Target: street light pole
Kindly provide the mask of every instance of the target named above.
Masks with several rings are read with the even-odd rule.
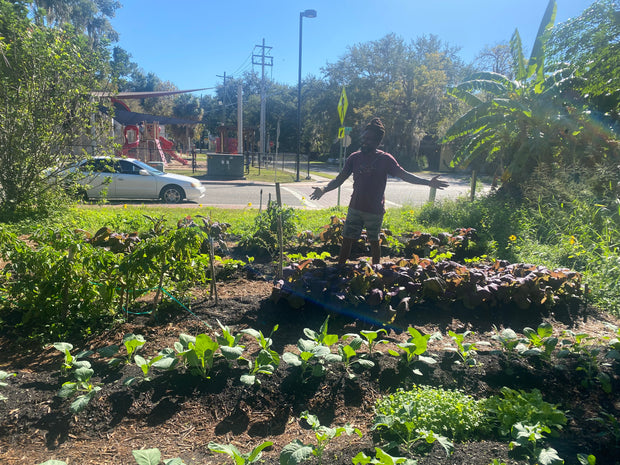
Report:
[[[299,23],[299,57],[298,76],[297,122],[297,143],[296,166],[296,181],[300,182],[300,164],[301,142],[301,84],[302,62],[302,26],[304,17],[311,18],[315,18],[317,14],[316,10],[310,9],[300,12]],[[309,158],[308,160],[308,178],[309,176]]]

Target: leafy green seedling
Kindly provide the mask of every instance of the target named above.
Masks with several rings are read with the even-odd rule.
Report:
[[[498,431],[501,436],[509,436],[514,425],[519,422],[530,424],[539,423],[550,428],[561,429],[567,422],[567,418],[563,411],[559,410],[557,406],[544,401],[541,392],[536,389],[528,392],[523,390],[515,390],[504,386],[501,390],[502,396],[491,396],[485,402],[485,407],[489,412],[496,419]]]
[[[354,465],[365,465],[369,464],[374,465],[417,465],[417,461],[415,460],[404,457],[395,457],[390,455],[378,447],[375,447],[375,457],[369,457],[363,452],[358,453],[352,460]]]
[[[329,314],[323,323],[320,328],[318,332],[308,328],[304,328],[303,332],[306,337],[318,343],[329,347],[334,344],[338,342],[339,338],[337,334],[328,334],[328,328]]]
[[[295,465],[314,456],[317,457],[318,464],[322,465],[322,458],[326,447],[332,440],[344,434],[350,435],[355,433],[362,437],[361,431],[357,428],[351,427],[348,423],[341,427],[331,428],[326,426],[322,426],[316,416],[311,414],[307,411],[303,411],[300,418],[305,419],[314,432],[317,442],[316,444],[303,444],[298,438],[284,447],[281,452],[280,459],[280,465]]]
[[[514,425],[512,429],[512,433],[514,440],[509,443],[510,450],[516,450],[518,454],[526,457],[530,461],[542,465],[559,465],[564,464],[564,460],[559,457],[556,450],[552,448],[544,448],[539,446],[539,442],[544,438],[544,433],[550,433],[551,431],[548,426],[543,426],[538,423],[534,425],[529,425],[519,422]]]
[[[141,369],[143,376],[142,381],[151,381],[151,368],[155,368],[163,370],[170,370],[177,364],[178,360],[171,349],[165,349],[156,356],[150,359],[146,359],[137,353],[134,357],[134,363]],[[130,377],[125,380],[124,384],[129,385],[136,381],[136,377]]]
[[[222,325],[218,319],[218,324],[223,334],[215,336],[219,345],[220,351],[224,358],[231,363],[237,360],[244,360],[243,355],[245,348],[245,346],[239,343],[244,333],[238,333],[233,335],[229,327]]]
[[[450,330],[448,333],[455,342],[457,346],[456,351],[460,358],[460,362],[467,366],[472,366],[476,365],[476,361],[475,356],[478,350],[475,343],[464,342],[465,338],[469,336],[475,334],[470,331],[466,331],[462,333],[456,333]]]
[[[219,348],[219,344],[206,334],[200,334],[196,337],[182,333],[179,337],[179,341],[175,342],[174,346],[178,356],[181,357],[189,368],[191,373],[200,376],[208,379],[210,371],[213,366],[217,349]]]
[[[77,393],[79,395],[70,406],[70,412],[77,413],[83,410],[94,397],[102,388],[91,383],[91,378],[95,371],[90,368],[83,367],[75,370],[74,372],[75,381],[64,382],[57,395],[62,398],[67,398]]]
[[[410,326],[408,330],[410,337],[407,342],[396,345],[404,352],[402,353],[391,349],[387,350],[389,354],[396,357],[401,357],[401,361],[406,367],[411,367],[414,362],[419,361],[428,364],[434,364],[437,362],[434,358],[424,355],[427,351],[428,341],[432,335],[423,335],[416,329]],[[413,368],[413,373],[422,377],[422,373],[418,368]]]
[[[597,344],[597,339],[585,333],[575,333],[567,329],[563,334],[566,338],[561,341],[562,348],[558,353],[558,357],[566,357],[570,355],[576,355],[578,358],[578,364],[576,371],[584,372],[584,377],[581,382],[582,387],[587,388],[599,383],[604,392],[611,393],[612,388],[611,379],[608,374],[600,371],[598,358],[603,350],[603,346]]]
[[[436,441],[440,443],[449,457],[454,448],[452,441],[448,438],[444,436],[436,434],[431,430],[427,430],[420,428],[414,417],[412,404],[405,404],[401,406],[401,411],[407,413],[395,415],[378,415],[375,419],[372,429],[379,429],[384,428],[395,433],[399,438],[399,440],[388,443],[388,448],[399,446],[401,444],[409,451],[430,445]]]
[[[356,377],[356,374],[351,370],[353,366],[357,366],[363,369],[369,369],[375,366],[373,361],[363,357],[363,356],[353,360],[353,358],[358,356],[358,352],[361,348],[364,341],[359,335],[353,334],[348,334],[343,336],[343,342],[344,342],[350,339],[350,343],[338,345],[337,350],[338,350],[337,354],[330,354],[325,357],[328,362],[342,362],[348,376],[352,379]]]
[[[132,362],[132,358],[145,343],[146,341],[142,335],[126,334],[123,338],[122,344],[125,348],[127,353],[125,357],[114,357],[119,352],[120,348],[117,344],[108,346],[98,350],[99,355],[103,357],[113,357],[108,363],[110,366],[117,366],[122,363],[129,364]]]
[[[515,331],[510,328],[506,328],[500,331],[495,327],[494,327],[496,334],[491,338],[497,341],[501,344],[502,348],[509,357],[517,347],[520,342],[519,338]]]
[[[251,328],[243,330],[242,333],[250,335],[256,339],[261,348],[258,355],[251,366],[249,372],[241,376],[241,381],[246,384],[251,385],[256,384],[260,384],[260,380],[257,377],[258,372],[259,373],[272,375],[280,364],[280,357],[278,353],[270,348],[273,343],[271,336],[278,329],[279,325],[275,325],[269,337],[265,337],[261,331],[257,331]]]
[[[271,336],[279,329],[279,325],[275,325],[270,334],[267,338],[263,335],[262,331],[258,331],[251,328],[246,329],[242,330],[242,334],[247,334],[255,338],[263,350],[271,350],[270,348],[273,343]]]
[[[159,465],[161,461],[161,453],[158,448],[149,449],[133,450],[132,454],[138,465]],[[185,462],[180,458],[173,458],[171,459],[164,459],[164,465],[184,465]]]
[[[435,433],[431,430],[425,430],[419,429],[416,430],[417,436],[414,441],[414,445],[417,442],[424,441],[428,445],[435,444],[433,443],[438,442],[443,448],[447,456],[450,456],[454,450],[454,445],[452,441],[448,438],[442,435]]]
[[[547,322],[539,324],[536,330],[529,327],[523,328],[523,333],[528,340],[530,348],[520,353],[522,355],[537,355],[549,359],[558,342],[558,338],[553,336],[553,328],[551,324]]]
[[[324,375],[326,371],[325,364],[325,358],[331,354],[329,347],[320,344],[314,341],[305,339],[299,339],[297,345],[300,353],[296,354],[291,352],[284,352],[282,358],[287,364],[293,367],[300,367],[300,377],[302,382],[306,380],[306,376],[309,372],[311,376],[320,377]]]
[[[386,334],[388,333],[385,329],[381,328],[381,329],[375,331],[369,330],[364,330],[360,331],[360,335],[364,337],[368,346],[369,353],[370,357],[372,355],[377,344],[385,344],[389,341],[383,339],[379,339],[381,333]]]
[[[58,342],[53,344],[54,348],[63,353],[64,359],[60,370],[62,375],[65,375],[74,368],[78,368],[83,367],[90,368],[91,366],[90,362],[86,360],[79,360],[82,358],[87,357],[93,354],[93,351],[88,350],[86,351],[82,351],[75,355],[72,355],[70,351],[73,349],[73,345],[66,342]]]
[[[235,465],[246,465],[258,462],[262,455],[262,451],[266,448],[271,446],[273,443],[269,441],[265,441],[257,446],[248,453],[242,453],[233,445],[224,445],[213,442],[209,442],[208,447],[212,452],[223,453],[228,455],[235,460]]]

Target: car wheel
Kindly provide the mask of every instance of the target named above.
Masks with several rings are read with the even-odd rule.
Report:
[[[180,187],[172,185],[170,185],[163,188],[160,196],[163,201],[170,204],[175,203],[180,203],[184,199],[185,195],[184,191]]]

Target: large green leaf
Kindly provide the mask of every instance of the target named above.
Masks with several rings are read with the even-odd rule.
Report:
[[[560,458],[556,450],[552,448],[541,449],[538,459],[538,462],[542,465],[560,465],[564,464],[564,460]]]
[[[522,46],[522,42],[518,30],[515,30],[511,38],[510,43],[511,52],[513,60],[513,64],[515,71],[515,77],[517,81],[521,81],[526,79],[525,59],[523,55]]]
[[[161,460],[161,454],[158,448],[153,449],[137,450],[133,450],[132,453],[138,465],[158,465]]]
[[[444,138],[443,142],[450,142],[456,139],[480,130],[487,124],[482,121],[483,117],[488,115],[492,106],[492,102],[486,102],[481,105],[470,110],[455,122],[448,130]]]
[[[262,450],[273,445],[274,444],[270,441],[265,441],[254,448],[251,452],[247,457],[248,463],[252,463],[259,459],[260,458],[262,454]]]
[[[242,464],[246,461],[242,456],[241,452],[232,444],[220,444],[213,442],[209,442],[208,447],[211,451],[219,453],[223,453],[228,455],[235,460],[235,464]]]
[[[485,92],[497,96],[506,95],[509,89],[502,83],[496,81],[483,79],[468,79],[449,91],[450,94],[465,101],[462,97],[468,93],[467,102],[473,106],[478,105],[483,101],[476,97],[470,92]]]
[[[567,67],[556,71],[548,76],[540,83],[535,88],[536,93],[547,94],[558,93],[574,80],[574,73],[573,69]]]
[[[517,81],[509,79],[508,77],[499,73],[486,71],[481,71],[483,72],[478,72],[471,75],[465,81],[485,81],[492,82],[502,85],[499,87],[505,91],[514,91],[518,90],[522,85]]]
[[[536,74],[536,82],[541,82],[544,78],[544,61],[545,55],[544,46],[549,36],[549,33],[554,23],[557,9],[556,0],[550,0],[547,7],[540,24],[539,28],[529,61],[527,67],[527,71],[526,78],[529,78],[535,74]]]
[[[457,86],[448,89],[447,94],[458,99],[463,101],[469,105],[475,107],[483,103],[479,98],[469,92],[469,89],[466,89],[465,86]]]
[[[296,465],[309,458],[313,455],[313,450],[312,446],[303,444],[299,439],[295,439],[294,441],[284,447],[281,452],[280,457],[280,465]]]

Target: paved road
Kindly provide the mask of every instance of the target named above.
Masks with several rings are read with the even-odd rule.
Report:
[[[196,204],[226,208],[254,208],[265,207],[270,199],[276,201],[276,188],[273,182],[256,182],[244,180],[205,180],[196,174],[206,188],[206,197]],[[347,207],[352,193],[352,176],[338,190],[330,191],[317,201],[309,199],[315,186],[324,186],[329,182],[329,178],[314,174],[311,181],[306,180],[304,170],[301,182],[280,184],[281,202],[289,207],[312,209],[323,209],[339,205]],[[395,178],[389,178],[386,190],[386,208],[406,206],[417,207],[429,201],[430,188],[426,186],[411,184]],[[436,192],[435,200],[450,199],[469,196],[470,188],[470,179],[465,175],[438,173],[449,184],[448,188]],[[131,203],[155,205],[161,203],[156,201],[141,201],[121,201],[117,202],[111,201],[107,205],[116,206]],[[334,176],[337,174],[336,168],[326,164],[323,168],[312,166],[313,172],[319,169]],[[415,173],[420,177],[429,178],[435,175],[434,173]],[[291,163],[284,169],[293,170],[295,165]],[[185,203],[171,206],[191,206],[193,203]],[[489,189],[489,185],[483,185],[482,192]],[[192,172],[186,173],[191,176]]]
[[[276,200],[276,188],[274,183],[256,183],[249,181],[207,181],[202,182],[207,190],[207,197],[202,201],[202,205],[216,206],[234,208],[265,206],[269,199]],[[309,199],[314,187],[326,185],[329,180],[315,175],[313,181],[280,184],[282,203],[287,206],[291,207],[313,209],[321,209],[339,205],[348,205],[352,190],[352,179],[347,180],[340,188],[340,193],[336,190],[328,192],[319,201]],[[405,206],[420,206],[429,200],[430,189],[426,186],[409,184],[399,179],[389,178],[386,190],[386,208]],[[441,178],[449,182],[449,187],[436,192],[436,200],[469,196],[470,182],[466,177],[442,173]],[[432,177],[434,174],[425,174],[420,177]],[[485,185],[483,191],[489,188]]]

